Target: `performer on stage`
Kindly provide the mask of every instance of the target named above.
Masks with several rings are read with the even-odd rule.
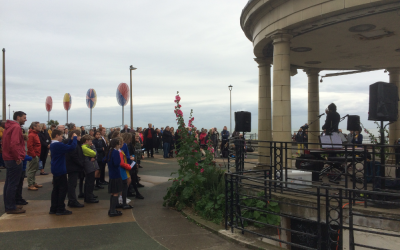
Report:
[[[338,132],[338,125],[340,121],[340,117],[339,113],[336,112],[337,108],[335,104],[333,103],[331,103],[325,111],[327,115],[325,122],[325,123],[322,127],[322,128],[326,134],[327,133]]]

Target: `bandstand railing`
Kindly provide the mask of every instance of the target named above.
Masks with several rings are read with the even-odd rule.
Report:
[[[237,138],[229,141],[228,167],[225,175],[226,203],[225,226],[233,231],[255,235],[271,244],[287,249],[395,249],[396,242],[400,243],[400,146],[360,145],[343,145],[332,150],[321,149],[321,144],[308,143],[309,149],[301,149],[289,142],[259,141],[252,140],[252,145],[256,150],[252,152],[246,152],[246,142]],[[272,209],[268,206],[278,206],[280,209]]]

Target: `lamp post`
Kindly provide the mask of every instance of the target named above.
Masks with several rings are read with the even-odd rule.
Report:
[[[131,65],[130,66],[130,125],[132,130],[133,128],[133,112],[132,95],[132,70],[136,70],[138,68],[136,68]]]
[[[6,121],[6,87],[5,70],[5,48],[2,49],[3,55],[3,75],[2,81],[3,79],[2,90],[2,96],[3,100],[2,105],[2,120],[5,121]]]
[[[8,105],[9,109],[9,120],[11,120],[10,117],[10,104]]]
[[[230,93],[230,132],[232,135],[232,118],[231,115],[232,117],[231,113],[232,115],[231,108],[231,91],[233,86],[231,85],[228,86]]]

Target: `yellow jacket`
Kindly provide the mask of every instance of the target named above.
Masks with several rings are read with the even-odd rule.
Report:
[[[0,138],[2,138],[4,130],[4,128],[0,127]]]

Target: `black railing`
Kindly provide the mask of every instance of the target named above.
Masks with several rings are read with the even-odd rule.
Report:
[[[298,154],[297,147],[293,147],[291,142],[252,141],[255,152],[246,152],[246,143],[242,140],[234,139],[229,142],[230,149],[227,172],[225,176],[226,200],[225,226],[243,233],[247,232],[263,238],[269,243],[292,249],[356,249],[362,247],[369,249],[399,249],[389,245],[396,240],[400,243],[400,187],[399,158],[400,146],[361,145],[345,145],[334,150],[309,149],[303,150]],[[309,143],[311,149],[322,145]]]

